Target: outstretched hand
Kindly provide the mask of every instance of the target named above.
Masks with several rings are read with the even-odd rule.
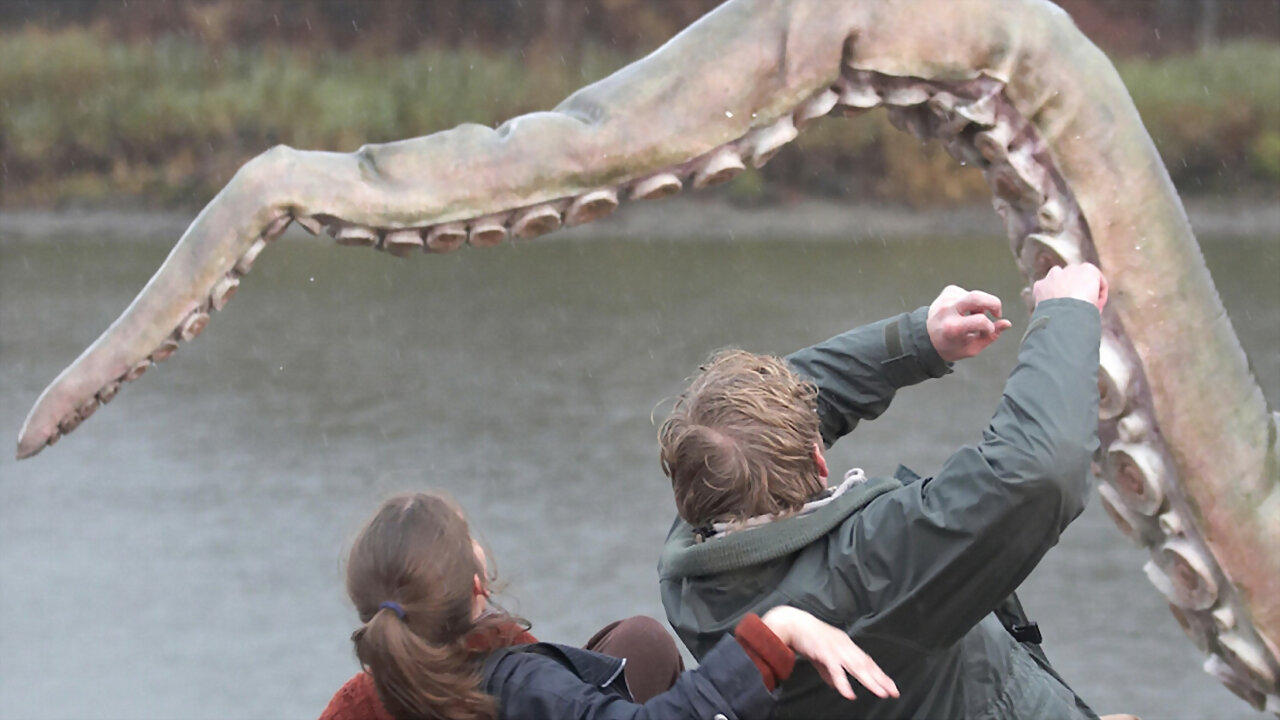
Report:
[[[848,680],[849,674],[879,698],[899,697],[898,688],[873,660],[854,643],[847,633],[822,621],[810,614],[796,608],[784,605],[772,608],[761,617],[764,624],[798,655],[807,659],[825,681],[847,699],[854,700],[856,696]]]
[[[1002,332],[1012,326],[1011,322],[1002,318],[1001,300],[997,297],[982,291],[969,291],[954,285],[948,285],[929,307],[926,326],[929,337],[935,349],[943,360],[950,362],[978,355],[996,340]]]

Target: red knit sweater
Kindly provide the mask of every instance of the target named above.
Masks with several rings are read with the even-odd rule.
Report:
[[[735,638],[761,673],[764,684],[771,691],[780,683],[789,678],[794,667],[795,655],[755,614],[747,614],[735,628]],[[320,720],[395,720],[379,699],[372,677],[366,672],[361,671],[351,678],[338,690],[320,716]],[[527,630],[506,634],[509,639],[505,644],[512,645],[538,642]]]
[[[380,702],[371,676],[365,672],[360,672],[345,683],[335,694],[320,716],[320,720],[395,720]]]

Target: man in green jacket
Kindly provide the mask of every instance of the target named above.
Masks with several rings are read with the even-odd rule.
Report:
[[[852,705],[821,682],[828,668],[800,667],[782,688],[781,718],[1098,718],[1062,680],[1039,649],[1039,631],[1023,616],[1013,592],[1083,508],[1090,485],[1089,460],[1097,444],[1097,376],[1101,310],[1106,301],[1106,284],[1096,267],[1086,264],[1054,269],[1032,288],[1036,306],[998,408],[978,444],[954,452],[934,477],[921,479],[900,468],[897,478],[867,479],[857,470],[829,488],[823,448],[886,409],[897,389],[948,373],[951,361],[981,353],[1007,327],[997,297],[950,287],[929,307],[850,331],[780,360],[739,351],[721,352],[709,362],[678,401],[660,434],[662,465],[672,484],[680,516],[670,531],[659,565],[662,600],[670,622],[695,656],[701,656],[745,614],[788,603],[843,628],[895,679],[901,699],[886,702],[863,692]]]

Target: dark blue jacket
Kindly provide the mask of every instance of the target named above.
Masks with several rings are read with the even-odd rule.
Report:
[[[671,689],[641,705],[631,701],[623,680],[623,660],[579,648],[548,643],[538,643],[499,650],[490,655],[483,668],[483,690],[497,699],[501,720],[763,720],[771,716],[776,697],[766,689],[759,671],[736,640],[726,635],[705,655],[699,668],[682,673]]]

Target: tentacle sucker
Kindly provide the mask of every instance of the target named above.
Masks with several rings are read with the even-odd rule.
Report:
[[[726,146],[710,154],[695,173],[692,182],[694,188],[699,189],[726,182],[745,169],[740,154],[732,148]]]
[[[1206,660],[1203,666],[1204,671],[1217,679],[1230,690],[1259,709],[1263,707],[1264,695],[1252,687],[1248,680],[1221,657],[1216,654],[1211,654]]]
[[[324,230],[324,225],[320,221],[313,217],[304,215],[295,216],[297,223],[313,236],[319,235]]]
[[[99,402],[104,405],[110,402],[116,396],[121,386],[120,381],[113,381],[108,383],[100,390],[95,395]]]
[[[221,311],[226,305],[237,290],[240,282],[239,278],[229,275],[224,277],[216,283],[210,295],[209,299],[211,307],[215,310]]]
[[[1160,514],[1157,519],[1159,528],[1162,534],[1168,537],[1180,536],[1185,534],[1186,528],[1181,516],[1176,512],[1171,510]]]
[[[1066,210],[1060,197],[1049,196],[1037,211],[1037,220],[1039,225],[1045,232],[1050,234],[1060,232],[1063,228]]]
[[[1050,235],[1039,233],[1028,234],[1022,245],[1021,255],[1024,266],[1030,268],[1034,278],[1042,278],[1053,267],[1081,263],[1082,254],[1078,243],[1064,235]]]
[[[1114,443],[1108,451],[1108,471],[1114,485],[1129,506],[1144,515],[1153,517],[1164,503],[1164,493],[1161,480],[1165,473],[1164,464],[1158,452],[1147,444],[1136,444]]]
[[[1125,414],[1117,421],[1117,434],[1120,440],[1126,443],[1137,443],[1147,439],[1150,428],[1150,421],[1145,412],[1137,411]],[[1118,387],[1113,379],[1110,383]]]
[[[76,409],[76,414],[83,420],[88,419],[100,406],[100,401],[94,396],[82,404]]]
[[[168,359],[178,348],[178,344],[175,340],[169,339],[165,339],[157,349],[152,352],[150,358],[153,363],[158,363]],[[64,430],[64,432],[69,432],[69,430]]]
[[[508,230],[506,224],[509,216],[505,212],[478,219],[469,226],[469,243],[476,247],[491,247],[502,243],[508,237]]]
[[[377,245],[379,239],[377,232],[370,228],[351,225],[344,225],[336,229],[334,233],[335,240],[339,245],[359,247],[372,247]]]
[[[920,105],[928,100],[930,96],[929,90],[925,83],[915,78],[907,78],[881,75],[875,77],[873,81],[877,87],[880,97],[885,105],[902,107]]]
[[[1109,420],[1120,415],[1127,406],[1131,368],[1112,339],[1104,338],[1100,346],[1100,363],[1098,381],[1100,395],[1099,414],[1101,419]]]
[[[273,241],[281,235],[293,220],[293,216],[288,213],[282,213],[269,223],[262,233],[262,238],[267,242]]]
[[[1007,122],[1000,122],[988,129],[980,131],[975,135],[974,142],[980,153],[989,163],[1000,163],[1007,160],[1009,143],[1013,140],[1014,130],[1011,124]]]
[[[565,225],[572,226],[583,224],[602,218],[610,214],[618,205],[618,199],[617,192],[612,189],[606,188],[586,193],[573,200],[565,214],[564,221]]]
[[[838,106],[841,112],[847,117],[855,116],[867,110],[877,107],[881,104],[881,99],[869,82],[858,78],[845,80],[840,87],[838,99]]]
[[[970,124],[971,120],[955,111],[958,101],[957,97],[949,92],[944,91],[936,94],[927,101],[925,105],[928,112],[932,115],[935,128],[935,134],[944,139],[950,139],[966,128]]]
[[[267,245],[267,240],[264,238],[260,238],[253,243],[250,247],[237,261],[234,268],[237,273],[243,275],[249,272],[257,258]]]
[[[994,94],[988,94],[972,102],[956,104],[955,112],[972,123],[984,127],[989,127],[996,124],[996,98]]]
[[[518,212],[512,224],[511,232],[516,238],[527,239],[551,232],[559,228],[562,222],[559,210],[552,204],[544,204]]]
[[[383,241],[383,248],[389,253],[398,257],[406,257],[421,250],[425,246],[420,230],[411,228],[386,232]]]
[[[183,341],[190,341],[199,335],[206,326],[210,318],[208,314],[200,310],[195,310],[185,319],[176,331],[178,338]]]
[[[1137,544],[1142,545],[1149,544],[1149,523],[1148,519],[1133,511],[1114,488],[1107,484],[1100,484],[1098,490],[1102,507],[1125,536]]]
[[[150,359],[146,359],[135,364],[122,376],[122,381],[131,382],[142,376],[151,365]]]
[[[433,227],[429,230],[425,239],[426,249],[433,252],[448,252],[456,249],[466,242],[468,236],[465,224],[461,223],[445,223]]]
[[[828,88],[801,104],[794,114],[794,123],[796,127],[801,128],[807,123],[812,120],[826,115],[832,111],[839,101],[840,95],[836,90]]]
[[[752,165],[757,168],[763,167],[785,144],[790,142],[798,136],[798,131],[791,117],[787,116],[768,126],[752,132],[748,137],[747,142]],[[736,165],[730,160],[726,166],[736,173],[740,160]],[[730,153],[725,157],[734,158],[737,156]],[[717,179],[709,182],[722,182]]]
[[[682,188],[682,182],[677,176],[671,173],[659,173],[637,183],[632,190],[632,198],[646,200],[663,198],[678,193]]]

